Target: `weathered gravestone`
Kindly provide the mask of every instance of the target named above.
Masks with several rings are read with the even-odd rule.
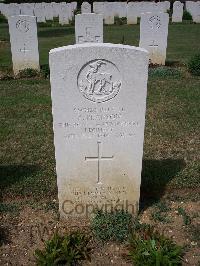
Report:
[[[169,1],[165,1],[163,2],[165,6],[165,11],[166,13],[169,9],[170,11],[170,2]]]
[[[71,3],[67,3],[67,11],[68,9],[67,13],[68,11],[69,20],[73,20],[72,19],[74,15],[73,10]]]
[[[32,4],[30,3],[21,3],[20,6],[20,14],[22,15],[26,15],[33,16],[34,14],[34,8]]]
[[[34,15],[36,16],[37,22],[46,22],[45,11],[45,9],[43,3],[36,3],[34,7]]]
[[[192,16],[194,22],[199,23],[200,23],[200,1],[195,2],[193,1],[186,1],[186,9]]]
[[[77,9],[77,2],[71,2],[73,12],[74,11]]]
[[[194,14],[192,14],[193,20],[194,22],[199,23],[200,23],[200,1],[196,1],[198,2],[195,2],[194,8],[192,13]]]
[[[125,2],[112,2],[111,5],[112,5],[113,13],[115,17],[120,17],[118,18],[126,17],[127,15],[127,3]]]
[[[139,3],[137,2],[129,2],[127,5],[127,24],[137,24],[137,18],[139,14]]]
[[[175,1],[173,5],[173,11],[172,18],[172,22],[182,22],[183,12],[183,3],[182,3],[179,1]]]
[[[8,6],[7,10],[8,12],[7,13],[7,17],[12,16],[20,15],[20,5],[15,3],[10,3]]]
[[[22,15],[18,16],[12,16],[8,18],[11,47],[13,67],[14,74],[18,74],[20,70],[30,68],[38,70],[40,69],[39,62],[38,44],[36,18],[32,16],[29,16]]]
[[[52,2],[51,4],[53,11],[53,17],[58,17],[59,15],[60,4],[55,2]]]
[[[118,13],[119,18],[127,17],[127,3],[125,2],[115,2],[118,3],[119,7],[119,15]]]
[[[77,9],[77,2],[71,2],[71,8],[72,14],[72,18],[74,18],[75,12]]]
[[[141,15],[140,30],[140,42],[139,46],[146,49],[150,54],[150,63],[164,65],[165,63],[166,56],[167,42],[168,33],[169,15],[166,13],[145,13]]]
[[[6,7],[6,4],[2,3],[0,3],[0,13],[4,15]]]
[[[20,15],[20,5],[16,4],[17,3],[6,4],[0,3],[0,11],[7,19],[9,16]]]
[[[87,2],[83,2],[81,6],[81,13],[91,13],[91,5]]]
[[[102,14],[103,16],[104,12],[104,2],[93,2],[93,12],[97,14]]]
[[[104,11],[103,16],[104,14],[104,20],[105,24],[109,25],[114,24],[114,7],[112,2],[104,2]]]
[[[69,12],[68,7],[66,3],[60,3],[59,18],[59,23],[62,25],[69,24]]]
[[[45,16],[46,20],[53,20],[54,14],[54,12],[53,7],[51,3],[46,3],[44,4],[44,8]]]
[[[75,16],[75,27],[76,43],[95,42],[103,43],[103,15],[91,13],[92,14],[80,14]]]
[[[54,137],[58,191],[60,213],[62,217],[87,215],[97,208],[101,208],[105,211],[118,207],[134,213],[137,212],[140,190],[144,132],[148,69],[148,51],[139,48],[117,44],[106,44],[88,43],[58,48],[50,51],[50,71]]]

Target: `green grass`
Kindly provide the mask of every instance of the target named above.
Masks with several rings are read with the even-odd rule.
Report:
[[[71,266],[76,265],[80,265],[80,261],[83,260],[89,260],[90,258],[90,254],[91,248],[88,246],[90,238],[84,234],[80,232],[76,231],[67,235],[62,236],[57,233],[55,233],[51,239],[45,242],[45,249],[43,250],[37,249],[35,252],[36,261],[36,265],[40,266],[49,265],[67,265]]]
[[[95,215],[91,221],[91,227],[94,234],[97,239],[105,242],[108,241],[117,241],[122,242],[127,240],[129,233],[130,226],[132,225],[132,218],[131,214],[121,210],[122,211],[114,211],[110,213],[106,212],[98,211]]]
[[[200,77],[192,77],[181,63],[178,68],[168,71],[163,70],[149,77],[145,134],[143,169],[142,176],[142,198],[161,197],[165,189],[198,188],[200,183],[200,165],[198,157],[199,152],[198,139],[199,135],[200,91]],[[48,79],[29,78],[31,79],[17,79],[0,81],[0,119],[1,123],[0,132],[0,173],[1,195],[4,199],[30,196],[34,199],[52,199],[57,197],[55,165],[53,139],[50,87]],[[177,61],[184,63],[199,49],[200,35],[200,27],[196,24],[174,24],[169,26],[169,39],[167,57],[170,62]],[[74,27],[69,26],[60,28],[52,27],[47,28],[43,27],[39,28],[39,44],[41,64],[48,64],[48,52],[51,48],[74,43]],[[125,43],[138,46],[139,38],[139,26],[117,26],[104,26],[104,41],[118,43],[124,38]],[[0,65],[11,68],[11,59],[7,24],[0,24],[0,39],[7,42],[0,42]]]

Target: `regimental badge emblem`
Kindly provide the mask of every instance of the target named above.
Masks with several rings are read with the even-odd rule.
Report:
[[[111,62],[104,59],[97,59],[92,61],[91,61],[84,65],[80,71],[78,75],[78,87],[83,96],[89,100],[98,103],[104,102],[110,100],[115,97],[118,93],[122,85],[121,76],[119,71],[117,67]]]
[[[149,18],[149,24],[152,30],[153,29],[159,29],[161,25],[161,20],[159,16],[153,16]]]
[[[16,24],[16,28],[22,32],[26,32],[29,31],[30,27],[28,22],[25,20],[18,20]]]

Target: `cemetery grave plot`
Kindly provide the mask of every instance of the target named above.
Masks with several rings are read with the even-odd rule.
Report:
[[[165,235],[173,238],[175,242],[186,247],[183,265],[198,265],[199,258],[199,191],[199,96],[200,78],[189,74],[184,64],[199,49],[200,27],[194,24],[169,25],[169,32],[167,54],[167,67],[150,69],[149,73],[147,105],[141,196],[141,212],[139,216],[142,222],[154,224],[160,232],[164,231]],[[1,124],[1,164],[0,168],[1,178],[1,221],[0,234],[1,238],[0,257],[0,264],[5,265],[10,262],[26,265],[34,262],[33,252],[36,248],[40,248],[44,246],[43,240],[47,240],[58,227],[61,232],[70,231],[79,227],[88,233],[90,229],[88,220],[79,221],[75,220],[62,222],[58,220],[58,206],[56,180],[51,109],[50,85],[48,80],[41,77],[20,79],[0,80]],[[68,26],[59,28],[44,27],[38,28],[39,36],[40,65],[45,65],[48,61],[48,51],[52,48],[75,43],[74,27]],[[93,238],[93,246],[92,265],[132,265],[125,257],[128,251],[126,245],[117,243],[109,243],[105,245]],[[122,25],[124,26],[104,26],[104,42],[120,43],[123,39],[126,44],[139,46],[139,25],[133,26]],[[0,76],[11,69],[11,57],[8,30],[7,24],[0,24],[0,63]],[[112,157],[112,154],[102,154],[106,157]]]

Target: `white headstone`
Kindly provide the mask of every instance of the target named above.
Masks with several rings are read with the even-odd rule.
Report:
[[[53,20],[54,14],[54,12],[53,7],[51,3],[45,3],[44,6],[45,16],[46,20]]]
[[[104,20],[105,24],[111,25],[109,24],[114,24],[114,11],[112,2],[104,2]]]
[[[103,16],[104,12],[104,2],[93,2],[93,12],[97,14],[102,14]]]
[[[24,3],[20,4],[20,14],[22,15],[26,15],[33,16],[34,14],[34,8],[32,4],[28,3]]]
[[[0,13],[4,15],[5,10],[6,6],[6,4],[2,3],[0,3]]]
[[[37,22],[46,22],[45,12],[44,5],[41,3],[36,3],[34,7],[34,15],[36,16]]]
[[[6,17],[11,16],[21,15],[20,14],[20,5],[15,3],[9,3],[11,4],[7,5],[7,8]]]
[[[88,215],[93,210],[97,208],[105,209],[121,205],[131,212],[137,212],[140,193],[144,132],[147,87],[148,65],[148,54],[145,50],[131,46],[126,46],[118,44],[95,44],[88,43],[58,48],[50,51],[50,73],[54,131],[58,192],[61,217]]]
[[[127,5],[127,24],[137,24],[137,20],[139,13],[138,8],[138,4],[139,6],[138,2],[129,2]]]
[[[179,1],[175,1],[173,5],[173,11],[172,18],[172,22],[182,22],[183,12],[183,3],[182,3]]]
[[[195,2],[191,1],[186,1],[186,9],[192,16],[194,22],[199,23],[200,23],[200,1]]]
[[[87,2],[83,2],[81,6],[81,13],[91,13],[91,5]]]
[[[77,2],[71,2],[73,12],[74,11],[77,9]]]
[[[62,25],[69,24],[69,16],[68,7],[66,3],[62,3],[60,4],[59,17],[59,23]]]
[[[195,15],[194,22],[199,23],[200,23],[200,1],[198,1],[196,2],[196,6],[197,6]]]
[[[60,6],[59,3],[53,2],[51,4],[53,11],[53,17],[58,17],[59,15],[59,10]]]
[[[156,2],[158,3],[153,3],[153,10],[150,12],[155,12],[153,13],[160,12],[162,13],[165,12],[163,13],[168,12],[166,11],[170,9],[170,3],[168,2]]]
[[[29,16],[21,15],[19,16],[13,16],[8,18],[11,47],[13,67],[14,74],[18,74],[19,71],[25,69],[30,68],[38,70],[40,69],[39,62],[38,44],[37,33],[37,29],[36,18],[32,16]]]
[[[164,2],[166,13],[169,9],[170,11],[170,2],[168,1],[164,1]]]
[[[68,11],[69,20],[72,20],[74,15],[71,3],[67,3],[67,13]]]
[[[125,2],[113,2],[109,3],[111,4],[113,11],[114,16],[119,17],[119,18],[126,17],[127,15],[127,3]]]
[[[119,4],[119,18],[126,17],[127,17],[127,2],[118,2]]]
[[[82,43],[89,42],[102,43],[103,41],[103,15],[91,13],[92,14],[80,14],[75,16],[75,27],[76,43]]]
[[[169,17],[168,13],[145,13],[141,15],[140,30],[140,42],[139,46],[146,49],[150,54],[150,63],[164,65],[165,63],[166,55],[167,43],[168,31]]]

